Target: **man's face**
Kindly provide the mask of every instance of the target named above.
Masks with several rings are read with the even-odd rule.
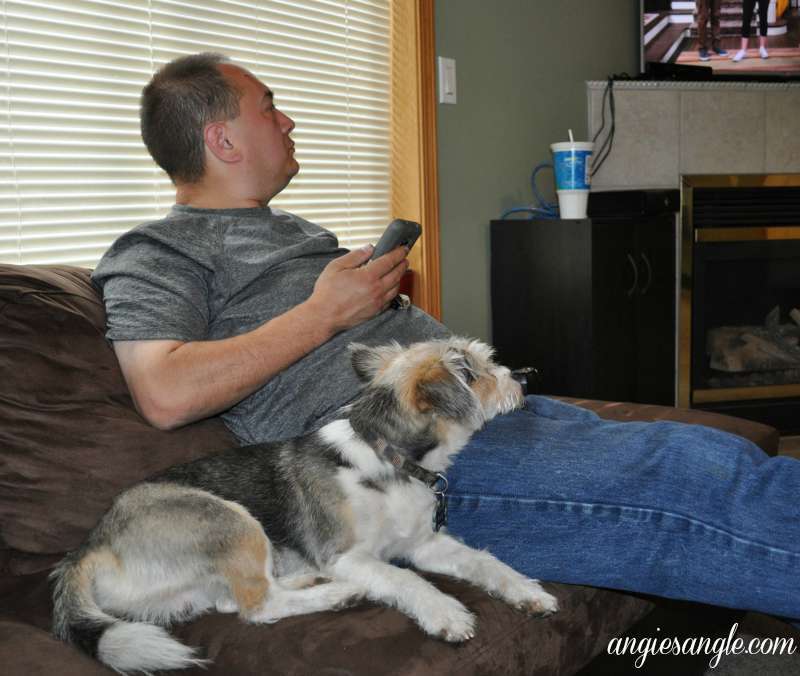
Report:
[[[294,156],[294,143],[289,135],[294,128],[294,122],[275,107],[271,90],[246,70],[231,64],[224,64],[218,67],[241,94],[239,102],[240,115],[227,123],[244,156],[249,176],[268,199],[282,190],[299,170],[299,165]]]

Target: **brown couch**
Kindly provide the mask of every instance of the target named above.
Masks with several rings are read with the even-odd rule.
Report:
[[[49,635],[50,603],[47,570],[67,551],[79,544],[118,491],[165,467],[228,447],[233,441],[220,421],[214,418],[168,433],[149,427],[135,412],[111,347],[104,338],[104,308],[86,270],[61,266],[45,267],[0,265],[0,660],[4,673],[19,675],[48,674],[112,674],[110,670]],[[286,619],[272,626],[245,625],[232,615],[210,614],[173,630],[187,644],[200,646],[214,662],[206,674],[359,674],[549,674],[574,673],[653,607],[649,599],[606,590],[557,584],[545,584],[560,600],[561,612],[546,619],[527,618],[474,588],[443,577],[429,576],[447,592],[455,594],[479,616],[478,637],[459,647],[425,637],[408,618],[395,611],[366,603],[346,611]],[[654,406],[576,401],[605,417],[626,420],[671,419],[713,425],[745,436],[775,454],[778,436],[771,427],[716,415]]]

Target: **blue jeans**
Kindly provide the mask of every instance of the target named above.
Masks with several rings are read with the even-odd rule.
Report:
[[[526,408],[494,419],[475,435],[448,472],[448,531],[474,547],[487,549],[520,572],[542,580],[613,588],[764,612],[793,619],[800,618],[800,461],[786,457],[770,457],[746,439],[708,427],[670,422],[606,422],[590,411],[534,395],[526,399]]]

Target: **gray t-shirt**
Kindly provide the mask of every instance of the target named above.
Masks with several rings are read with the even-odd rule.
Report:
[[[346,253],[333,233],[293,215],[270,207],[214,210],[175,205],[165,219],[142,225],[119,237],[100,262],[91,277],[103,292],[108,324],[107,338],[114,341],[167,339],[184,341],[219,340],[248,332],[309,298],[318,276],[330,261]],[[414,306],[408,310],[388,309],[372,319],[339,334],[283,371],[222,416],[227,426],[243,444],[290,438],[317,428],[332,418],[337,409],[355,397],[360,388],[345,348],[352,341],[376,346],[394,340],[404,344],[449,335],[447,328]]]

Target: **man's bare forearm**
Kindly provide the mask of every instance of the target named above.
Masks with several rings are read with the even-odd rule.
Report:
[[[171,342],[156,359],[146,354],[147,369],[126,369],[126,360],[141,362],[144,351],[158,347],[159,340],[149,346],[147,341],[116,344],[117,353],[138,410],[151,424],[162,429],[171,429],[221,412],[231,407],[262,386],[280,372],[328,340],[337,330],[323,320],[310,303],[304,303],[250,332],[226,339],[213,341]]]

